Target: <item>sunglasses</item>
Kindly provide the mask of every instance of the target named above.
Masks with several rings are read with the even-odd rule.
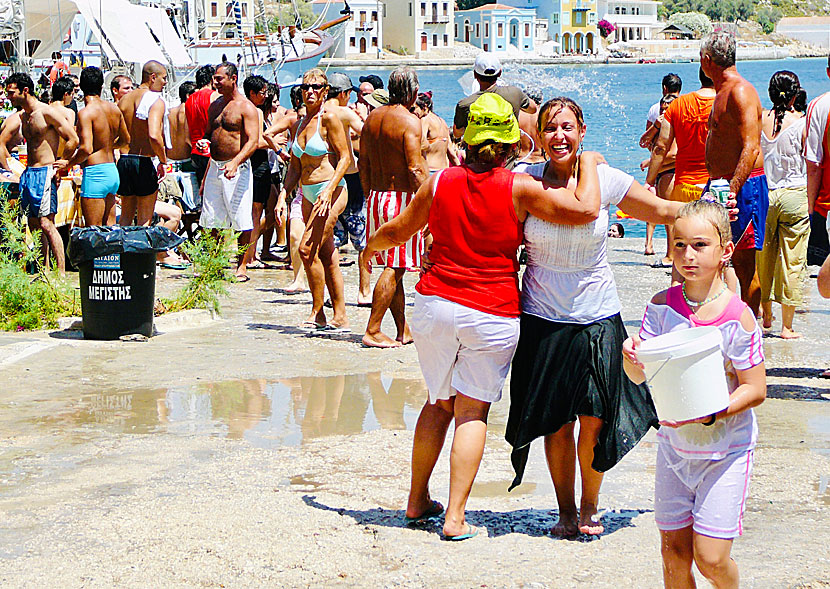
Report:
[[[317,91],[322,90],[327,87],[327,84],[312,84],[304,83],[299,85],[302,91],[306,91],[313,90]]]

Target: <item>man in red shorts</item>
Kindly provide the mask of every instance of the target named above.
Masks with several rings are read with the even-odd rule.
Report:
[[[359,174],[364,193],[368,195],[367,208],[367,234],[374,233],[379,226],[399,215],[408,205],[421,185],[428,177],[427,165],[421,151],[421,121],[409,109],[414,105],[419,89],[417,74],[409,67],[399,67],[390,74],[388,85],[389,104],[372,110],[365,122],[361,138],[361,152],[359,162]],[[372,347],[396,347],[413,342],[404,315],[405,301],[402,279],[407,269],[419,267],[423,244],[420,231],[406,244],[379,254],[375,261],[384,267],[373,292],[371,313],[363,339],[364,345]],[[381,333],[381,323],[387,310],[391,310],[397,331],[396,339]]]
[[[716,93],[709,120],[709,130],[706,142],[706,165],[710,179],[727,179],[738,208],[737,220],[732,222],[732,236],[735,247],[732,262],[740,284],[741,298],[758,316],[761,294],[759,281],[755,268],[756,250],[762,250],[768,203],[768,189],[763,167],[763,156],[760,146],[762,108],[758,94],[754,87],[739,74],[735,66],[736,41],[734,35],[718,30],[706,37],[701,43],[700,66],[704,73],[713,80]]]

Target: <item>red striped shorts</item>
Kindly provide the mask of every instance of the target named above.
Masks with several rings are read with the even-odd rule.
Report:
[[[367,234],[371,235],[383,224],[395,218],[407,207],[414,197],[415,193],[370,190],[367,206],[368,211],[367,218],[368,227]],[[419,230],[406,243],[382,252],[377,252],[375,256],[375,262],[380,265],[391,268],[419,268],[423,251],[423,237]]]

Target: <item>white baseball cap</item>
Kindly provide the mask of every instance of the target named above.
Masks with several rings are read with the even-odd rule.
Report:
[[[496,56],[488,52],[481,52],[476,58],[474,66],[474,73],[486,77],[496,77],[500,75],[502,71],[502,67],[500,62]]]

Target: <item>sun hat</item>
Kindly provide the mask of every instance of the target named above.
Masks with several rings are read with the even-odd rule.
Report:
[[[328,75],[328,84],[330,89],[339,92],[356,90],[353,85],[349,76],[343,73],[338,72]]]
[[[484,77],[498,77],[502,72],[502,67],[500,62],[496,56],[488,52],[482,52],[476,57],[474,65],[474,73]]]
[[[371,94],[364,96],[364,100],[373,107],[376,108],[383,106],[388,105],[389,101],[389,92],[383,88],[374,90]]]
[[[510,103],[500,96],[492,92],[484,92],[470,107],[467,126],[462,140],[469,145],[477,145],[489,140],[499,143],[512,144],[520,141],[520,133],[517,121]]]

